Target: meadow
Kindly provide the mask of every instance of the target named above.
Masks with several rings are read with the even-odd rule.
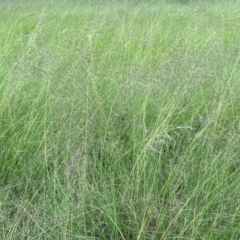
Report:
[[[147,1],[88,1],[80,0],[56,1],[10,0],[0,2],[0,200],[0,240],[32,239],[129,240],[168,240],[172,239],[203,240],[240,240],[240,39],[240,2],[232,0],[226,1],[197,0]]]

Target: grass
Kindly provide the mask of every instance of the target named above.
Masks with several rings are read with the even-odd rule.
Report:
[[[102,2],[97,4],[93,1],[55,1],[41,2],[12,0],[1,2],[0,36],[0,148],[0,239],[7,239],[171,239],[240,239],[240,192],[239,149],[240,134],[239,38],[239,1],[198,1],[146,2]]]

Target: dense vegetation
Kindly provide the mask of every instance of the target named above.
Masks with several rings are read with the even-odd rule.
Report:
[[[117,1],[96,3],[97,1],[11,1],[0,2],[0,177],[0,239],[117,239],[217,239],[240,239],[240,147],[240,65],[240,4],[235,1]]]

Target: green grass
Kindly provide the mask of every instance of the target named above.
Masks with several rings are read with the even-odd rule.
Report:
[[[128,1],[102,1],[99,5],[94,1],[45,1],[1,1],[0,8],[0,148],[0,239],[117,239],[141,240],[157,239],[222,239],[227,240],[240,238],[240,170],[239,166],[240,152],[240,84],[239,79],[240,45],[240,6],[238,1],[151,1]]]

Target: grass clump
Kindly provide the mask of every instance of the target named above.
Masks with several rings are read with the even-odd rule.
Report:
[[[239,91],[239,20],[238,2],[209,2],[184,4],[164,2],[157,3],[109,2],[96,3],[84,1],[78,4],[73,1],[38,3],[31,1],[16,1],[1,2],[0,39],[1,46],[0,63],[0,128],[0,162],[0,229],[1,239],[227,239],[239,239],[239,178]]]

